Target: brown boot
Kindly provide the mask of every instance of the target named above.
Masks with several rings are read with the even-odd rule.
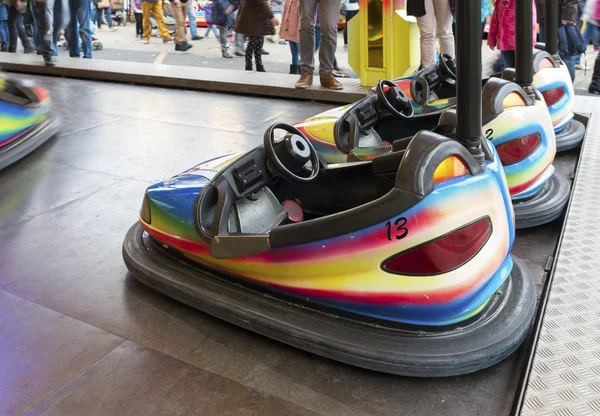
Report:
[[[343,89],[343,85],[338,81],[337,80],[333,74],[334,73],[323,73],[321,74],[320,75],[320,81],[322,86],[329,89],[337,90],[341,90]]]
[[[300,89],[306,89],[312,85],[313,83],[313,74],[307,71],[302,71],[300,79],[299,79],[295,85],[295,88]]]

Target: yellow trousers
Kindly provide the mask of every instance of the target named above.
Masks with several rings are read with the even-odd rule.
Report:
[[[164,22],[164,16],[162,8],[162,1],[158,0],[154,2],[150,2],[146,1],[142,2],[143,37],[144,40],[149,40],[151,33],[150,14],[153,13],[159,29],[160,35],[163,39],[167,39],[170,37],[169,32],[165,23]]]

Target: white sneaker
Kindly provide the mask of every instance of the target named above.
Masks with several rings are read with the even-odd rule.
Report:
[[[576,66],[577,71],[578,70],[591,70],[591,67],[588,66],[584,64],[581,63]]]

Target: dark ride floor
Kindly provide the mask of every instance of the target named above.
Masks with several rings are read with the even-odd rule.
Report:
[[[261,142],[264,129],[274,121],[294,122],[332,107],[320,104],[52,78],[26,76],[50,88],[57,112],[63,121],[62,134],[16,164],[0,172],[0,411],[2,415],[253,415],[374,415],[509,415],[522,372],[523,355],[518,353],[492,368],[471,375],[446,379],[411,379],[370,372],[314,356],[220,321],[143,287],[129,275],[121,257],[121,245],[126,232],[136,219],[145,187],[219,154],[252,148]],[[548,257],[553,254],[562,223],[557,221],[547,226],[519,232],[513,254],[526,261],[541,289]],[[561,174],[570,177],[577,159],[577,151],[558,156],[555,165]]]

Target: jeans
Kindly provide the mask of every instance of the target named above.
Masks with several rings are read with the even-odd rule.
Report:
[[[38,28],[42,51],[43,55],[46,60],[50,57],[57,56],[57,44],[63,24],[63,14],[65,6],[62,0],[47,0],[44,2],[34,2],[35,14],[35,18]]]
[[[6,48],[9,43],[9,32],[7,20],[0,20],[0,37],[1,41],[0,44],[2,45],[6,45]]]
[[[216,39],[217,38],[219,37],[219,33],[216,26],[214,25],[209,25],[206,29],[205,34],[204,32],[204,37],[208,37],[211,29],[212,28],[213,33]]]
[[[8,23],[9,33],[9,52],[17,52],[17,41],[19,37],[24,48],[27,52],[31,51],[33,48],[30,42],[23,24],[23,15],[16,8],[11,6],[9,9]]]
[[[319,70],[320,74],[332,73],[334,68],[335,53],[337,41],[337,28],[340,6],[340,0],[299,0],[299,9],[300,25],[299,32],[301,63],[301,69],[310,73],[314,73],[315,38],[316,10],[318,3],[320,6],[320,23],[321,37],[319,51]]]
[[[191,2],[190,1],[189,6],[187,13],[188,16],[190,33],[192,38],[196,38],[198,36],[197,31],[197,24],[195,14],[195,12],[193,8],[193,3]]]
[[[90,15],[90,0],[72,0],[70,4],[70,17],[68,41],[69,45],[70,56],[73,57],[79,58],[81,53],[80,48],[80,39],[84,58],[92,58],[92,35]]]
[[[292,65],[299,65],[300,60],[299,47],[298,42],[288,41],[290,47],[290,51],[292,56]]]
[[[97,24],[98,28],[101,28],[103,10],[106,17],[106,20],[109,28],[112,28],[113,24],[112,19],[112,11],[110,7],[103,9],[98,9],[97,16]]]
[[[571,56],[564,59],[563,60],[567,67],[572,80],[573,82],[575,78],[576,67],[575,58],[577,57]]]
[[[600,32],[599,27],[589,22],[586,22],[586,27],[582,36],[583,36],[584,43],[587,47],[591,41],[595,50],[600,49],[599,42],[599,36]],[[574,61],[575,65],[579,65],[581,61],[582,54],[576,56]]]
[[[515,68],[515,51],[513,50],[508,50],[504,51],[501,51],[501,55],[504,65],[505,68]]]

